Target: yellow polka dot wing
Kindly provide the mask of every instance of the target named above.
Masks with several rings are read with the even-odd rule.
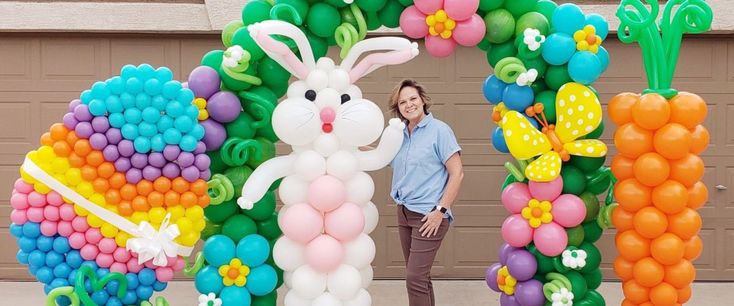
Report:
[[[550,141],[547,136],[533,126],[528,120],[529,119],[516,111],[508,111],[503,117],[500,123],[510,153],[518,160],[527,160],[535,157],[541,155],[541,157],[532,162],[526,169],[525,174],[529,179],[536,181],[551,181],[560,174],[561,160],[559,154],[554,151]]]
[[[595,139],[575,140],[594,131],[600,124],[602,120],[602,109],[599,101],[596,95],[588,87],[578,83],[567,83],[559,89],[556,101],[557,123],[555,130],[557,135],[563,145],[563,149],[571,155],[590,157],[600,157],[605,156],[607,149],[606,145],[599,140]]]

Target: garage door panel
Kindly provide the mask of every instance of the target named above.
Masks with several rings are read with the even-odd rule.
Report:
[[[710,198],[712,198],[712,194],[718,201],[722,207],[721,215],[719,217],[725,217],[730,219],[734,219],[734,196],[730,190],[719,190],[716,188],[711,188],[712,186],[716,186],[722,184],[724,188],[732,188],[734,191],[734,166],[729,166],[724,169],[725,177],[723,185],[721,181],[708,184],[709,188]],[[734,224],[730,224],[734,226]]]
[[[724,246],[723,249],[724,249],[722,254],[734,254],[734,225],[730,225],[731,227],[726,229],[725,232]],[[723,279],[731,280],[734,276],[734,256],[724,256],[724,266],[723,268],[729,277]]]
[[[386,70],[387,74],[387,79],[377,79],[382,83],[386,82],[391,83],[396,83],[405,78],[412,78],[420,80],[424,84],[429,84],[438,83],[439,86],[443,86],[451,81],[453,77],[449,70],[453,70],[453,66],[446,60],[437,60],[429,56],[425,48],[424,44],[420,44],[420,55],[412,60],[404,64],[388,66]],[[428,87],[433,89],[433,86]]]
[[[501,238],[499,227],[484,227],[480,226],[474,227],[454,226],[449,233],[452,238],[451,244],[445,244],[441,247],[453,250],[452,262],[449,263],[453,268],[455,274],[451,277],[464,276],[464,277],[482,275],[486,269],[497,257],[497,251],[503,242]]]
[[[224,49],[220,41],[208,39],[188,39],[179,41],[181,45],[180,50],[186,50],[186,52],[181,52],[179,67],[181,67],[179,74],[182,80],[187,80],[191,71],[195,68],[199,66],[202,58],[205,54],[213,50],[220,50]]]
[[[110,53],[109,68],[113,75],[117,75],[120,69],[127,64],[133,64],[138,65],[144,63],[150,64],[154,67],[166,66],[172,70],[175,78],[180,78],[180,47],[177,40],[155,39],[124,39],[120,38],[111,40],[110,45]]]
[[[79,38],[74,39],[66,38],[61,38],[57,39],[41,40],[41,51],[40,74],[41,78],[48,80],[85,80],[103,78],[101,67],[103,63],[100,58],[102,41]]]
[[[455,83],[465,83],[461,86],[470,86],[475,87],[483,82],[491,72],[492,70],[487,60],[485,52],[477,52],[476,48],[459,47],[456,51],[454,58],[456,70],[454,77]],[[475,88],[472,92],[476,92]]]
[[[726,60],[726,55],[725,44],[704,40],[690,40],[681,46],[677,69],[674,77],[678,83],[722,80],[725,78],[726,70],[724,66],[720,64]],[[720,70],[718,67],[724,68]]]
[[[6,81],[17,82],[26,81],[32,78],[31,68],[33,40],[21,38],[3,38],[3,42],[0,46],[0,58],[5,59],[13,59],[11,60],[4,60],[0,68],[0,80]]]
[[[712,218],[719,216],[723,207],[718,207],[716,206],[725,204],[716,200],[719,196],[715,187],[720,179],[717,178],[720,177],[719,172],[725,171],[721,167],[710,161],[716,159],[712,158],[704,158],[705,166],[703,181],[708,190],[709,194],[708,200],[704,206],[698,210],[702,217],[707,218],[711,217]]]
[[[455,117],[455,121],[452,127],[458,138],[461,143],[468,141],[482,142],[486,145],[490,145],[487,135],[491,133],[494,129],[491,119],[492,106],[486,103],[475,105],[468,105],[462,104],[454,106]]]
[[[723,248],[723,237],[725,231],[716,229],[712,227],[705,227],[700,230],[699,236],[703,242],[704,246],[701,255],[694,263],[698,271],[698,275],[697,279],[717,279],[716,277],[706,276],[706,272],[715,272],[718,270],[717,263],[717,258],[721,257],[721,261],[723,262],[725,257],[723,253],[719,253]],[[722,239],[718,239],[720,235]],[[721,277],[719,273],[714,273],[719,275]]]

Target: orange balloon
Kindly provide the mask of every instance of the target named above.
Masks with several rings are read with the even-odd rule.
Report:
[[[666,233],[656,238],[651,241],[651,254],[653,258],[663,265],[672,265],[680,262],[683,258],[685,250],[684,242],[677,236],[670,233]]]
[[[211,198],[207,195],[203,195],[198,197],[197,205],[203,208],[205,208],[209,206]]]
[[[670,166],[667,160],[659,154],[654,152],[650,152],[642,155],[633,163],[633,171],[636,179],[646,186],[654,187],[661,184],[667,180],[670,174]]]
[[[96,168],[92,166],[88,165],[84,165],[81,169],[82,178],[85,180],[90,182],[94,180],[97,176]]]
[[[118,211],[119,213],[124,216],[129,216],[133,214],[134,210],[132,209],[132,205],[130,201],[122,201],[117,205]]]
[[[639,305],[640,306],[655,306],[650,302],[646,302]]]
[[[633,267],[633,277],[636,282],[641,285],[645,287],[651,288],[656,286],[661,283],[664,277],[664,267],[659,263],[652,258],[648,257],[640,260],[635,263]]]
[[[68,129],[61,123],[56,123],[50,126],[50,134],[51,138],[58,141],[63,140],[67,137]]]
[[[689,153],[692,143],[692,139],[691,132],[682,125],[675,123],[670,123],[661,128],[655,133],[653,141],[655,150],[667,159],[679,159],[685,157],[685,155]]]
[[[639,101],[640,97],[639,94],[626,92],[627,93],[621,93],[617,95],[610,100],[608,104],[608,110],[609,116],[612,121],[619,126],[630,122],[633,120],[632,115],[632,110],[635,104]]]
[[[686,208],[678,214],[670,215],[668,221],[669,221],[668,232],[672,233],[680,237],[681,239],[686,240],[690,239],[696,235],[697,235],[701,228],[702,224],[702,220],[700,215],[696,211],[689,208]]]
[[[705,120],[707,113],[707,106],[705,101],[699,96],[695,94],[686,92],[679,92],[679,94],[670,100],[671,116],[669,121],[679,123],[691,129],[700,124]]]
[[[646,302],[649,300],[650,289],[640,285],[635,280],[631,280],[623,283],[623,291],[626,299],[633,303],[638,304]]]
[[[112,188],[116,188],[118,189],[125,185],[126,183],[126,179],[124,174],[117,172],[112,175],[109,179],[110,184]]]
[[[131,184],[126,184],[120,188],[120,193],[123,200],[129,200],[127,201],[133,200],[137,194],[137,192],[135,186]]]
[[[199,179],[190,184],[190,190],[193,192],[198,196],[202,196],[206,194],[207,194],[208,188],[207,182],[201,179]]]
[[[681,212],[686,206],[688,202],[688,189],[682,184],[672,180],[669,180],[656,187],[652,191],[652,204],[666,214],[675,214]]]
[[[171,186],[171,182],[168,178],[164,177],[158,177],[154,182],[154,187],[156,191],[163,193],[165,193],[170,190]]]
[[[115,168],[114,165],[110,162],[103,162],[97,169],[98,175],[101,177],[106,179],[111,177],[115,172]]]
[[[633,221],[634,229],[642,236],[648,239],[656,238],[663,234],[666,231],[668,224],[667,216],[657,208],[653,207],[645,207],[637,212],[634,216]]]
[[[694,129],[691,130],[692,141],[691,148],[690,147],[691,152],[695,154],[699,154],[703,153],[706,149],[710,141],[710,135],[707,129],[701,125],[697,125]]]
[[[637,103],[632,107],[632,116],[635,123],[643,128],[650,130],[656,130],[658,129],[667,123],[670,117],[671,110],[668,101],[662,96],[655,93],[651,93],[642,95]]]
[[[185,192],[188,191],[189,187],[189,183],[182,177],[178,177],[174,179],[173,178],[172,185],[173,190],[180,194]]]
[[[703,243],[701,239],[697,234],[689,240],[684,241],[685,249],[684,257],[686,260],[693,261],[697,259],[701,255],[703,247]]]
[[[621,154],[629,158],[636,158],[644,153],[653,151],[653,132],[644,129],[631,122],[620,127],[615,131],[614,138],[614,143],[620,154]]]
[[[187,191],[180,195],[180,201],[181,205],[185,208],[189,208],[194,206],[196,205],[198,201],[198,197],[194,193],[190,191]]]
[[[49,132],[47,132],[43,134],[42,135],[40,138],[40,143],[43,145],[48,146],[52,146],[55,141],[54,140]]]
[[[105,194],[105,199],[108,204],[116,205],[120,203],[121,199],[121,196],[118,189],[109,189]]]
[[[172,207],[180,204],[180,195],[174,191],[170,190],[164,193],[164,202],[167,208],[168,207]]]
[[[69,145],[73,147],[74,144],[80,139],[75,132],[76,131],[72,131],[67,134],[66,141]]]
[[[85,165],[86,162],[84,158],[81,157],[74,152],[71,152],[68,156],[70,166],[77,168],[80,168]]]
[[[685,287],[681,289],[682,288],[677,289],[677,292],[678,298],[677,302],[681,304],[685,303],[689,301],[692,295],[692,290],[690,286],[685,286]]]
[[[54,152],[57,156],[63,157],[67,157],[68,156],[73,152],[71,148],[68,143],[62,141],[58,141],[53,144],[53,148]]]
[[[621,306],[638,306],[638,304],[634,303],[627,299],[624,299],[622,302]]]
[[[623,281],[627,281],[633,279],[633,269],[634,263],[628,261],[621,257],[617,257],[613,264],[613,269],[616,275]]]
[[[687,260],[681,260],[671,265],[665,266],[665,274],[664,281],[670,284],[678,289],[682,289],[690,285],[694,280],[696,276],[696,272],[695,268],[691,262]]]
[[[81,139],[74,144],[74,152],[78,154],[78,155],[82,157],[86,157],[92,150],[92,148],[87,139]]]
[[[153,183],[147,180],[140,180],[136,185],[136,189],[137,193],[143,196],[146,196],[151,193],[154,189]]]
[[[687,187],[691,187],[703,177],[705,169],[703,160],[697,155],[688,153],[685,157],[678,160],[671,161],[670,166],[670,178],[681,183]]]
[[[677,290],[672,285],[665,283],[661,283],[650,290],[650,300],[654,306],[674,306],[677,302],[678,299],[677,294]]]
[[[619,180],[623,180],[628,178],[632,178],[634,176],[633,167],[635,160],[625,157],[621,155],[617,155],[612,158],[611,164],[611,170],[615,177]]]
[[[640,209],[651,205],[652,188],[643,185],[638,181],[634,179],[628,179],[617,183],[614,189],[614,195],[621,207],[630,212],[635,212]]]
[[[650,241],[633,230],[628,230],[624,232],[618,233],[615,239],[615,243],[621,257],[630,262],[635,262],[643,258],[650,256]]]
[[[687,206],[692,209],[697,209],[703,206],[707,202],[708,198],[708,190],[706,186],[703,182],[699,181],[694,184],[693,186],[688,189],[689,196]]]
[[[132,201],[132,208],[136,211],[142,212],[146,212],[151,209],[147,201],[146,197],[140,196],[136,196]]]
[[[612,222],[617,230],[621,232],[621,231],[625,231],[633,228],[633,218],[635,214],[627,211],[624,209],[618,208],[613,210],[612,215]]]
[[[86,160],[87,164],[92,165],[90,166],[96,167],[100,166],[105,160],[103,155],[101,151],[92,151],[86,156]]]
[[[159,207],[163,206],[164,202],[164,194],[157,191],[151,191],[147,196],[148,201],[151,206],[154,207]]]
[[[105,193],[110,187],[108,182],[106,179],[98,177],[93,182],[93,187],[96,192],[101,193]]]

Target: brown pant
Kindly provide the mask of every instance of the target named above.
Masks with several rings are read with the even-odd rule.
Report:
[[[419,231],[424,222],[421,221],[424,215],[410,211],[402,205],[398,205],[398,213],[397,211],[399,234],[404,255],[406,262],[406,284],[410,306],[435,306],[435,299],[430,274],[431,268],[440,245],[449,228],[448,218],[443,220],[435,236],[429,237],[423,237]]]

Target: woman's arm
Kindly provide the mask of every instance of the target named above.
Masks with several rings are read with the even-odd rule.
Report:
[[[462,161],[459,153],[457,152],[452,155],[445,163],[449,174],[448,181],[441,199],[439,205],[448,209],[452,206],[458,195],[464,175]]]

